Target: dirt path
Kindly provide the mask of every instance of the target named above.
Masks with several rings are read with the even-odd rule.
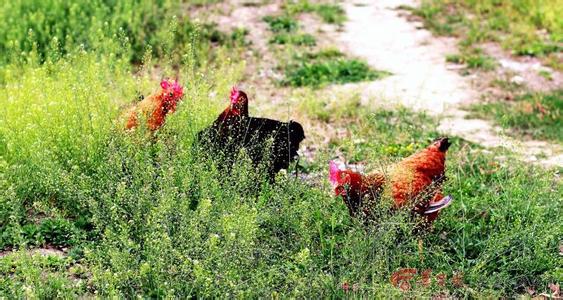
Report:
[[[343,4],[349,19],[338,39],[344,49],[350,53],[366,59],[370,65],[377,69],[389,71],[393,74],[385,79],[367,83],[346,85],[343,89],[361,90],[363,102],[373,102],[378,105],[395,105],[400,104],[416,110],[423,110],[442,117],[438,129],[445,134],[458,136],[487,148],[502,147],[522,160],[549,166],[563,167],[563,150],[561,146],[541,141],[520,141],[502,134],[502,130],[488,121],[477,119],[467,119],[467,112],[463,111],[462,107],[480,99],[480,92],[473,87],[471,77],[463,77],[456,72],[457,65],[450,65],[445,62],[445,56],[455,51],[456,41],[452,38],[435,38],[429,31],[422,29],[422,24],[407,21],[396,8],[400,5],[416,6],[417,2],[413,0],[349,0]]]

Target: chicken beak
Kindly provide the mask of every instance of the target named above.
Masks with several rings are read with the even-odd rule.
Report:
[[[341,185],[340,185],[335,188],[335,195],[338,196],[346,197],[347,196],[347,192],[345,187]]]
[[[449,148],[451,144],[451,143],[448,138],[449,137],[443,137],[438,139],[434,142],[437,144],[435,144],[441,152],[446,152]]]

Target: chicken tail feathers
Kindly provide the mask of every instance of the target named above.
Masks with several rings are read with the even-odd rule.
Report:
[[[426,215],[437,212],[445,208],[451,204],[453,199],[450,195],[448,195],[440,200],[440,201],[435,202],[430,204],[427,209],[422,213]]]

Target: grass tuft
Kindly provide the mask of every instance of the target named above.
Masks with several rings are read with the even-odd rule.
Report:
[[[343,24],[346,19],[346,15],[344,10],[338,5],[332,4],[320,4],[315,8],[315,12],[327,23],[332,24]]]
[[[315,37],[309,34],[301,34],[281,33],[277,33],[270,39],[270,43],[282,45],[288,45],[286,44],[301,46],[307,46],[311,47],[316,45],[316,41]]]
[[[263,18],[264,21],[269,24],[270,28],[271,31],[276,32],[292,32],[297,30],[298,28],[298,22],[294,19],[291,17],[287,15],[283,15],[281,16],[267,16]]]
[[[315,13],[321,17],[323,21],[327,23],[332,24],[342,25],[346,19],[346,15],[344,10],[340,5],[336,4],[312,3],[308,0],[299,0],[297,1],[289,1],[285,3],[284,8],[286,12],[292,15],[296,14],[305,13]]]
[[[563,125],[562,121],[563,101],[563,91],[559,90],[549,93],[535,93],[526,95],[519,97],[513,102],[505,102],[505,101],[474,105],[471,110],[478,116],[494,119],[498,123],[507,128],[514,129],[517,134],[531,137],[535,139],[545,139],[563,142]]]
[[[468,68],[472,69],[493,70],[497,65],[496,61],[493,58],[483,54],[481,49],[474,48],[469,51],[465,51],[460,54],[452,54],[446,56],[446,61],[452,63],[461,64],[465,64]]]
[[[317,87],[331,83],[343,84],[344,83],[365,81],[378,79],[388,74],[385,72],[373,70],[363,60],[345,58],[339,51],[329,49],[325,51],[321,51],[317,53],[309,53],[302,55],[302,58],[297,58],[295,62],[286,66],[286,77],[282,84],[298,87],[307,86]]]

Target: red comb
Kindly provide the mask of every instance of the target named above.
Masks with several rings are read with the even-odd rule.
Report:
[[[166,80],[162,80],[160,84],[161,88],[163,89],[167,89],[169,87],[170,83]]]
[[[230,100],[232,104],[236,104],[238,101],[238,100],[240,93],[237,87],[235,86],[233,86],[231,90],[230,96]]]
[[[175,81],[172,85],[173,91],[175,96],[179,97],[183,96],[183,87],[177,82],[179,81]]]
[[[339,174],[340,170],[338,166],[334,161],[330,161],[329,164],[329,180],[333,186],[338,184],[339,177]]]
[[[179,98],[183,96],[183,87],[179,84],[177,80],[173,81],[175,82],[169,81],[164,79],[164,80],[161,81],[160,85],[163,90],[167,90],[167,89],[171,88],[175,98]]]

